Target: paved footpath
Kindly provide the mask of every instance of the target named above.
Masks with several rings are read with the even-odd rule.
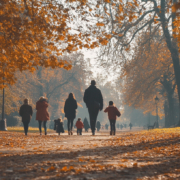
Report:
[[[0,180],[36,180],[47,179],[54,180],[58,179],[67,180],[96,180],[139,179],[180,179],[180,169],[178,155],[170,156],[169,157],[163,156],[163,152],[159,153],[155,148],[163,147],[175,144],[177,148],[179,140],[179,134],[177,134],[177,139],[170,142],[166,141],[162,141],[160,146],[158,142],[153,140],[154,136],[147,138],[147,132],[140,133],[136,131],[128,132],[117,132],[117,136],[110,136],[108,131],[104,131],[93,136],[89,133],[83,133],[83,136],[76,136],[78,135],[69,136],[65,134],[59,136],[56,134],[50,134],[41,136],[37,133],[30,133],[26,138],[22,133],[0,132]],[[175,167],[171,170],[170,166],[172,162]],[[153,150],[149,152],[149,148]]]

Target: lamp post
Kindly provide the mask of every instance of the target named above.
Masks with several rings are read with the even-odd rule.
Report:
[[[5,131],[7,131],[6,124],[6,119],[4,117],[4,103],[5,95],[5,91],[4,87],[3,88],[3,92],[2,107],[2,119],[0,121],[0,130]],[[5,82],[4,71],[5,71],[6,63],[2,66],[3,72],[3,86],[4,86]],[[2,48],[2,52],[4,55],[6,51],[3,49]]]
[[[156,107],[156,128],[159,128],[158,117],[158,105],[159,99],[156,95],[155,101]]]
[[[4,104],[5,94],[5,90],[3,86],[3,94],[2,107],[2,119],[0,121],[0,130],[3,131],[7,131],[6,124],[6,119],[4,117]],[[3,79],[4,81],[4,76]],[[3,72],[4,72],[4,71],[3,70]],[[3,84],[4,86],[4,83]]]

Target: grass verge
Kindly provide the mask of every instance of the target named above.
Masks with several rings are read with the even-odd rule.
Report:
[[[7,130],[11,132],[24,132],[24,128],[23,127],[19,127],[15,126],[16,127],[7,127]],[[29,127],[28,130],[29,133],[35,133],[39,132],[39,128],[33,127]],[[54,133],[55,131],[52,129],[47,129],[47,133],[48,132]],[[43,132],[43,127],[42,130]]]

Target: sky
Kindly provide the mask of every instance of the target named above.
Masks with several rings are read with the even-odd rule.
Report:
[[[112,81],[113,83],[113,79],[114,80],[119,76],[119,72],[118,74],[117,71],[110,70],[108,73],[102,66],[99,66],[98,68],[97,60],[98,62],[97,57],[98,57],[97,55],[99,48],[95,48],[97,49],[83,50],[82,53],[84,53],[85,60],[86,59],[88,59],[89,57],[92,66],[93,68],[93,70],[92,70],[95,77],[99,74],[102,74],[103,77],[106,77],[107,81]]]
[[[97,76],[98,73],[102,73],[103,71],[103,69],[98,67],[97,66],[97,59],[96,61],[98,49],[90,49],[88,50],[83,50],[84,58],[86,59],[90,59],[91,65],[92,63],[93,71],[92,69],[94,76]]]

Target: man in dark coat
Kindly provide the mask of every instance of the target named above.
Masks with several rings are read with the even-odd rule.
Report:
[[[28,99],[24,99],[24,104],[20,107],[19,114],[22,118],[22,123],[23,121],[25,135],[27,135],[29,123],[31,119],[33,112],[32,107],[27,103],[29,103]]]
[[[88,109],[90,120],[90,124],[92,132],[92,135],[95,135],[95,130],[96,122],[99,111],[100,109],[100,112],[103,108],[103,98],[100,90],[95,86],[96,84],[97,83],[93,80],[92,79],[91,84],[85,91],[83,99]]]

